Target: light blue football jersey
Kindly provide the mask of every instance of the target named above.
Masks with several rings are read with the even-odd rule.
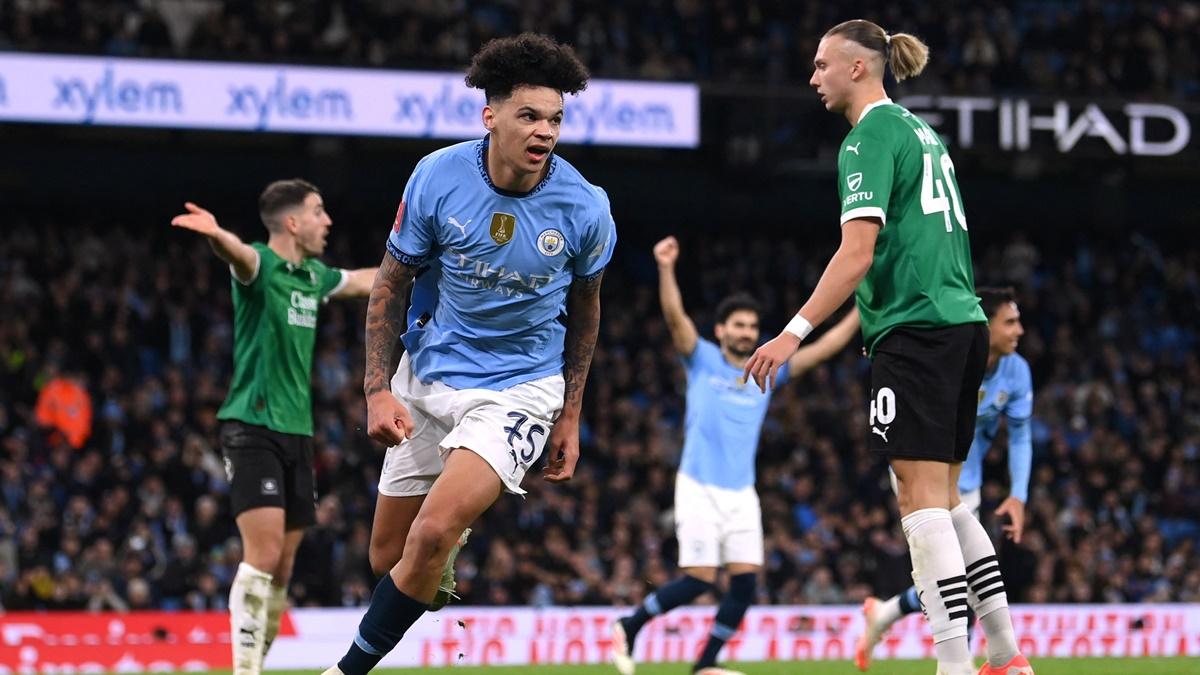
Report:
[[[983,460],[998,432],[1002,416],[1008,419],[1009,454],[1008,459],[1011,484],[1010,494],[1027,503],[1032,458],[1031,427],[1033,396],[1031,373],[1027,360],[1015,353],[1000,358],[994,370],[986,375],[980,387],[980,397],[974,439],[960,476],[959,485],[960,494],[980,488],[983,478]]]
[[[733,490],[755,485],[755,460],[761,429],[770,404],[771,390],[764,394],[752,380],[741,383],[743,370],[729,363],[714,342],[699,338],[691,355],[683,358],[687,375],[687,390],[685,424],[685,439],[679,471],[702,484]],[[782,386],[788,380],[788,365],[786,361],[780,368],[776,386]]]
[[[574,279],[597,276],[610,261],[617,237],[607,195],[602,189],[590,184],[565,159],[551,154],[547,175],[530,193],[513,193],[494,186],[485,168],[487,137],[442,148],[420,160],[409,180],[386,248],[398,261],[422,268],[414,284],[407,329],[402,338],[415,374],[423,383],[438,381],[457,389],[478,388],[497,390],[562,372],[568,289]]]

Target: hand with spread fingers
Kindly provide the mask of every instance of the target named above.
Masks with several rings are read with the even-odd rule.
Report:
[[[752,378],[764,393],[769,389],[774,389],[779,369],[798,349],[801,341],[797,336],[785,331],[758,348],[746,363],[743,373],[743,379],[748,380]]]

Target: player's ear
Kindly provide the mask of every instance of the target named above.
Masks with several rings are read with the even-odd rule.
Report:
[[[496,112],[492,106],[489,104],[483,108],[481,117],[484,126],[488,132],[492,132],[495,126]]]
[[[853,81],[857,81],[863,77],[866,73],[867,69],[865,61],[860,58],[855,58],[852,63],[851,74],[851,78]]]
[[[294,235],[297,233],[299,224],[295,211],[290,211],[283,214],[281,218],[281,222],[284,230]]]

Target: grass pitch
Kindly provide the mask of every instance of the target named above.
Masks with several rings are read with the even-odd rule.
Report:
[[[1200,658],[1096,658],[1050,659],[1045,658],[1032,661],[1037,675],[1200,675]],[[459,675],[615,675],[615,669],[605,663],[601,665],[452,667],[447,668],[380,669],[372,672],[382,675],[416,675],[420,674]],[[727,667],[744,672],[748,675],[856,675],[860,672],[848,661],[786,661],[722,664]],[[871,665],[868,675],[935,675],[935,663],[930,660],[878,660]],[[690,663],[648,663],[637,665],[637,675],[690,675]],[[267,675],[318,675],[320,671],[266,671]]]

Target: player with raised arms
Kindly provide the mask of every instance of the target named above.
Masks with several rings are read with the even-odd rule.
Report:
[[[206,236],[214,253],[230,267],[234,316],[233,373],[227,397],[217,416],[221,420],[220,439],[230,490],[231,509],[243,542],[244,555],[231,585],[229,599],[234,675],[253,675],[260,672],[264,656],[278,633],[296,554],[306,528],[316,522],[311,390],[311,371],[319,310],[328,299],[365,297],[369,292],[377,269],[341,270],[320,262],[332,222],[318,187],[300,178],[272,182],[261,193],[258,203],[259,217],[269,233],[268,242],[245,243],[234,233],[221,227],[212,213],[189,201],[171,224]]]
[[[658,265],[660,305],[675,348],[687,371],[687,402],[684,445],[675,487],[674,507],[680,576],[650,594],[634,612],[613,623],[611,660],[622,675],[634,674],[633,649],[638,632],[650,620],[716,589],[718,570],[723,566],[728,574],[728,590],[723,594],[710,635],[692,670],[698,675],[739,675],[717,665],[717,656],[727,641],[733,637],[756,596],[757,579],[764,561],[762,515],[755,484],[755,460],[761,428],[769,407],[771,393],[757,390],[742,377],[742,368],[759,341],[759,308],[752,296],[735,292],[717,304],[714,331],[717,343],[701,338],[692,319],[686,314],[675,272],[680,247],[675,237],[667,237],[655,245],[653,252]],[[818,340],[791,355],[781,373],[781,380],[801,375],[843,349],[859,328],[857,311],[853,310]]]

